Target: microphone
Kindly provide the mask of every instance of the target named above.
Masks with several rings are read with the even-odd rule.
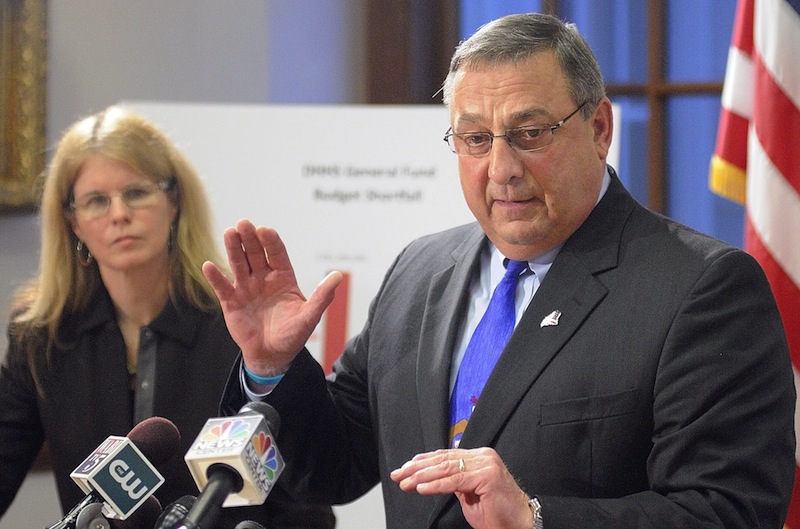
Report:
[[[155,523],[162,511],[161,502],[154,496],[150,496],[138,509],[125,520],[111,519],[110,524],[111,529],[140,529],[153,527]],[[87,529],[100,529],[100,527],[91,526]]]
[[[90,503],[79,511],[73,525],[65,525],[63,520],[57,524],[50,527],[74,527],[74,529],[140,529],[143,527],[151,527],[161,512],[161,504],[155,496],[151,496],[130,516],[124,520],[110,520],[102,515],[103,503],[99,502],[95,503]]]
[[[285,465],[274,441],[280,426],[280,417],[273,407],[263,402],[250,402],[241,408],[237,416],[209,419],[206,423],[184,458],[196,483],[202,492],[188,513],[184,525],[186,529],[211,529],[222,508],[263,504]]]
[[[81,520],[85,521],[96,508],[94,504],[101,504],[102,515],[114,519],[125,520],[149,499],[164,480],[163,476],[156,470],[150,460],[157,464],[161,464],[169,460],[180,449],[180,435],[174,424],[169,420],[159,417],[151,417],[136,425],[126,437],[110,436],[87,457],[70,475],[87,496],[80,502],[63,518],[47,529],[81,529],[77,524],[82,511],[89,509]],[[154,497],[157,508],[160,513],[160,505]]]
[[[161,504],[155,496],[150,496],[134,513],[125,520],[107,519],[101,513],[103,503],[93,503],[81,510],[76,522],[75,529],[139,529],[152,527],[161,512]]]
[[[184,495],[167,506],[157,519],[153,529],[173,529],[183,523],[190,509],[196,501],[196,497],[189,495]]]

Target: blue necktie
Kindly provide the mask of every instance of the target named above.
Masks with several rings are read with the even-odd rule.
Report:
[[[450,403],[450,447],[457,447],[473,409],[496,362],[513,332],[515,321],[515,292],[519,277],[528,267],[528,262],[508,260],[506,266],[506,273],[494,291],[486,311],[475,330],[466,348],[457,376]]]

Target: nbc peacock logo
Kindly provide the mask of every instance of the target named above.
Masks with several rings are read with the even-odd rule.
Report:
[[[276,480],[276,474],[279,464],[277,457],[277,450],[272,440],[272,438],[262,431],[257,433],[252,440],[252,444],[255,449],[259,459],[262,463],[263,468],[270,482]]]
[[[225,421],[214,425],[200,435],[197,440],[192,450],[196,455],[220,454],[219,453],[240,448],[246,445],[251,429],[250,425],[247,422],[237,419]]]
[[[211,442],[223,440],[241,440],[247,438],[250,430],[249,425],[245,422],[237,419],[225,421],[221,424],[214,426],[210,429],[202,436],[202,441]]]

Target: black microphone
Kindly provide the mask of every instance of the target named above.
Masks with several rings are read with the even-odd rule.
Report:
[[[134,513],[124,520],[110,519],[110,525],[112,529],[140,529],[153,527],[155,523],[162,511],[161,504],[155,496],[150,496]],[[87,529],[101,529],[98,527],[93,527],[91,526]]]
[[[75,529],[136,529],[151,528],[162,512],[160,501],[154,496],[150,496],[133,514],[124,520],[107,519],[101,514],[102,504],[97,503],[83,509],[79,515],[76,524]]]
[[[110,436],[87,457],[70,475],[87,496],[59,521],[46,529],[81,529],[77,524],[82,511],[89,509],[81,520],[86,520],[90,514],[94,514],[95,504],[101,504],[102,516],[125,520],[149,499],[165,480],[152,464],[162,464],[174,456],[180,449],[180,435],[174,424],[169,420],[159,417],[152,417],[136,425],[126,437]]]
[[[209,419],[201,431],[184,458],[199,488],[202,492],[187,515],[183,527],[187,529],[211,529],[223,507],[231,507],[263,504],[285,466],[274,440],[280,426],[280,418],[274,407],[262,402],[251,402],[242,407],[237,416]]]
[[[174,529],[183,523],[190,509],[198,498],[190,495],[184,495],[167,506],[157,519],[153,529]]]

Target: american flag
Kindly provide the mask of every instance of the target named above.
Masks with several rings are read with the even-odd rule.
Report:
[[[800,379],[800,0],[739,0],[722,95],[722,106],[715,153],[711,163],[710,186],[712,191],[746,205],[745,234],[745,249],[757,259],[767,274],[783,319],[794,367],[796,387]],[[796,454],[795,487],[785,527],[800,529],[800,455]],[[798,431],[797,413],[794,427]]]

